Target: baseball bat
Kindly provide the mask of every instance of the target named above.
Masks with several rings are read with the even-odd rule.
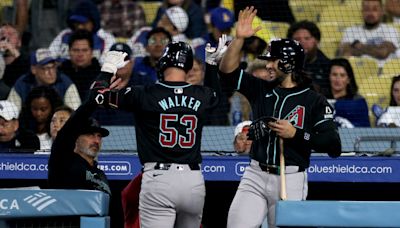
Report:
[[[281,183],[280,196],[281,200],[287,200],[286,183],[285,166],[284,149],[283,139],[280,137],[279,137],[280,155],[280,175]]]

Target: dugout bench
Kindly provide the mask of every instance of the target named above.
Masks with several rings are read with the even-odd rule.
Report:
[[[15,224],[23,223],[25,227],[32,227],[25,224],[35,224],[39,223],[42,225],[31,225],[34,227],[48,227],[41,224],[51,223],[55,228],[54,223],[63,225],[62,227],[101,228],[110,228],[110,219],[108,215],[109,205],[109,195],[100,191],[88,190],[63,190],[41,189],[34,190],[16,189],[0,189],[0,227],[20,227]]]

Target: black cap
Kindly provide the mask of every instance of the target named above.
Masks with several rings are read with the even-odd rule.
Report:
[[[101,134],[102,137],[105,137],[109,135],[109,131],[106,129],[101,127],[99,123],[96,119],[90,117],[84,125],[79,128],[81,129],[80,134],[85,134],[96,133],[96,132]]]
[[[127,57],[129,59],[130,59],[132,54],[132,50],[128,45],[124,43],[118,42],[119,43],[114,43],[110,48],[109,50],[112,51],[119,51],[124,52],[128,54]]]

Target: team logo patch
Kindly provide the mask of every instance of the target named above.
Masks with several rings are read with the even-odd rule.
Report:
[[[176,88],[175,90],[174,88],[174,93],[177,94],[183,94],[183,89],[181,88]]]
[[[286,119],[295,127],[301,129],[303,129],[304,125],[305,107],[299,105],[295,107],[284,119]]]
[[[326,119],[333,119],[333,111],[331,107],[330,106],[326,106],[325,108],[325,112],[324,117]]]

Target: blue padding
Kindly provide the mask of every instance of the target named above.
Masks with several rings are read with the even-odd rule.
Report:
[[[318,226],[337,227],[399,227],[400,223],[400,218],[399,214],[400,208],[400,202],[376,201],[279,201],[276,211],[276,222],[277,226],[309,226],[314,227]]]
[[[44,189],[36,190],[6,189],[0,189],[0,220],[2,219],[28,217],[66,216],[86,215],[91,216],[104,216],[108,214],[109,202],[109,195],[100,191],[88,190],[54,190]]]
[[[106,217],[80,217],[80,227],[83,228],[110,228],[110,217],[108,216],[104,216]]]

